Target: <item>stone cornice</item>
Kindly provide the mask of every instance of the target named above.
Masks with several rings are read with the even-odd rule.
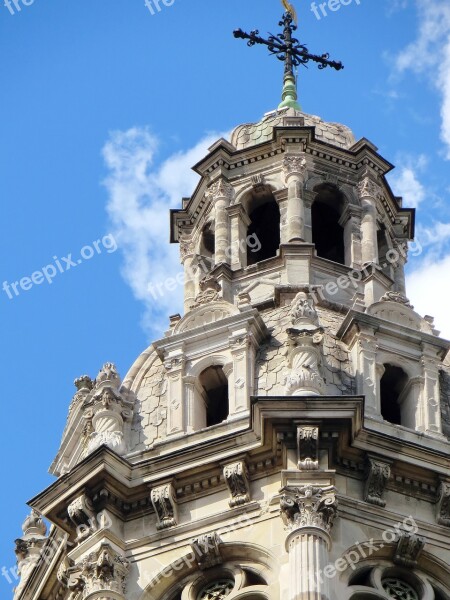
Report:
[[[171,210],[171,242],[179,242],[180,228],[192,226],[203,210],[206,201],[205,192],[212,179],[217,178],[217,171],[232,183],[235,177],[242,177],[244,170],[280,155],[284,155],[290,145],[294,145],[294,152],[303,152],[315,161],[331,164],[342,171],[347,171],[345,181],[356,185],[360,176],[359,173],[370,168],[381,178],[383,191],[382,200],[385,208],[392,222],[396,223],[401,215],[409,216],[410,226],[405,234],[409,237],[413,237],[414,221],[414,210],[402,208],[384,176],[394,168],[392,164],[379,155],[372,144],[366,140],[362,140],[349,149],[343,149],[315,138],[314,127],[275,127],[272,140],[245,149],[233,151],[233,147],[223,140],[213,146],[209,154],[192,168],[202,177],[190,200],[180,209]]]
[[[335,454],[353,461],[362,463],[366,454],[376,454],[381,459],[395,459],[396,464],[391,477],[400,486],[398,479],[404,473],[405,480],[417,479],[419,486],[422,475],[429,483],[448,476],[448,444],[411,432],[401,436],[387,435],[382,428],[377,431],[371,423],[363,425],[363,397],[269,397],[253,398],[251,426],[241,423],[240,428],[217,426],[217,435],[211,438],[211,432],[198,432],[179,441],[167,441],[133,459],[134,464],[105,447],[101,447],[30,502],[31,507],[74,537],[74,531],[67,518],[67,508],[83,491],[88,491],[96,511],[107,509],[125,520],[137,511],[141,514],[153,512],[149,500],[149,489],[172,481],[178,503],[226,488],[222,471],[223,465],[245,459],[250,480],[286,468],[284,447],[296,447],[297,425],[320,424],[321,435],[320,446],[328,450],[330,458]]]
[[[352,340],[357,336],[360,326],[372,328],[379,334],[394,335],[400,335],[414,344],[421,344],[425,343],[442,350],[444,358],[450,348],[450,342],[428,333],[415,330],[381,318],[357,311],[350,310],[341,325],[337,333],[337,339],[343,340],[346,344],[351,344]]]

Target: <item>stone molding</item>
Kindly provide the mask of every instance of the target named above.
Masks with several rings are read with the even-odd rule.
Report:
[[[156,526],[157,530],[162,530],[178,525],[177,510],[177,506],[174,487],[173,487],[172,483],[167,483],[151,490],[151,501],[157,517],[158,522]]]
[[[97,530],[96,521],[96,515],[92,501],[84,492],[83,494],[70,503],[67,509],[68,516],[76,528],[77,532],[76,540],[78,543],[88,538]]]
[[[197,562],[197,564],[200,570],[205,570],[218,565],[222,564],[223,560],[220,551],[220,545],[222,542],[218,534],[214,530],[214,532],[202,535],[196,538],[191,541],[191,548]]]
[[[319,468],[319,428],[315,426],[299,426],[297,429],[298,470],[307,470],[305,471],[316,470]]]
[[[394,559],[395,564],[409,568],[416,568],[418,561],[426,542],[425,538],[406,532],[402,532],[397,543]]]
[[[437,513],[437,520],[438,524],[450,527],[450,481],[441,481],[438,490],[437,505],[436,509]]]
[[[223,474],[227,485],[231,494],[231,498],[229,504],[231,508],[245,504],[250,501],[250,492],[247,467],[244,461],[239,461],[226,465],[223,469]]]
[[[364,500],[368,503],[385,508],[386,502],[383,498],[383,496],[386,486],[391,474],[391,465],[390,463],[372,456],[367,456],[366,478],[367,477],[364,493]]]

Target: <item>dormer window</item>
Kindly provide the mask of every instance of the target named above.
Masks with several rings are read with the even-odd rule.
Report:
[[[344,199],[342,194],[335,185],[327,184],[323,184],[315,188],[317,195],[312,206],[311,212],[312,224],[312,240],[315,245],[318,257],[333,261],[341,264],[345,264],[344,229],[341,225],[340,222],[344,205]]]

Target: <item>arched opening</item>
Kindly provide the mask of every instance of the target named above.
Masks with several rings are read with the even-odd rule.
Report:
[[[221,423],[228,418],[229,412],[228,381],[221,366],[211,366],[202,372],[199,379],[203,392],[203,398],[205,403],[206,413],[206,426],[209,427]]]
[[[383,419],[393,424],[402,425],[402,396],[408,382],[408,376],[402,368],[389,364],[384,365],[385,370],[380,382],[381,415]]]
[[[317,195],[312,206],[311,212],[312,226],[312,240],[316,248],[317,256],[341,264],[345,264],[344,230],[339,221],[341,217],[344,204],[344,199],[342,194],[333,184],[323,184],[315,188]]]
[[[205,258],[213,265],[213,260],[215,252],[215,236],[214,225],[211,221],[211,223],[206,224],[202,231],[200,247],[200,252],[201,256]]]
[[[278,204],[272,192],[265,187],[263,192],[253,195],[248,207],[248,212],[251,223],[248,228],[248,239],[252,242],[247,244],[247,264],[248,266],[276,256],[280,245],[280,212]]]

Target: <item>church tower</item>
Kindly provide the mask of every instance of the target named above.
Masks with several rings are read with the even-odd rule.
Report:
[[[404,207],[385,179],[393,167],[366,138],[357,141],[347,127],[303,113],[297,103],[292,67],[306,60],[294,47],[292,15],[285,14],[280,45],[289,41],[282,104],[257,122],[236,127],[229,140],[219,139],[194,169],[201,178],[195,190],[171,215],[171,242],[178,243],[185,272],[183,315],[172,315],[166,334],[141,353],[122,381],[113,364],[107,362],[96,377],[78,377],[61,446],[51,468],[56,482],[29,502],[33,510],[15,547],[21,578],[14,600],[450,600],[450,383],[449,342],[439,337],[431,317],[418,315],[407,298],[404,270],[409,251],[414,251],[414,210]],[[235,36],[252,39],[240,29]],[[51,524],[47,535],[43,517]]]

